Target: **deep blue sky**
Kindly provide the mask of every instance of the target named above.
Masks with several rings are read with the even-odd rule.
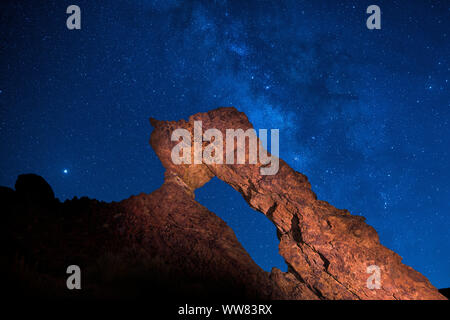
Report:
[[[246,113],[256,128],[280,128],[280,155],[295,169],[307,174],[319,198],[361,215],[379,232],[382,243],[404,257],[404,262],[422,272],[437,287],[450,287],[450,185],[449,149],[450,81],[450,6],[448,1],[248,1],[67,1],[2,1],[0,5],[0,185],[13,186],[18,174],[32,172],[44,176],[61,200],[83,195],[107,201],[120,200],[141,192],[152,192],[163,182],[163,168],[148,143],[150,132],[149,117],[176,120],[221,106],[235,106]],[[276,251],[275,229],[261,214],[250,209],[237,192],[216,179],[197,192],[198,200],[227,221],[256,262],[268,271],[273,266],[286,267]],[[82,30],[70,31],[66,29],[66,7],[71,4],[80,5],[82,13]],[[371,4],[380,5],[382,12],[382,30],[367,30],[365,9]]]

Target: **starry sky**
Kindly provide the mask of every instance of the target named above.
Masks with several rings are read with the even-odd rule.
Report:
[[[151,130],[148,118],[177,120],[221,106],[234,106],[245,112],[256,128],[280,128],[280,156],[293,168],[307,175],[318,198],[362,216],[379,232],[381,242],[401,255],[406,263],[424,274],[437,287],[450,287],[450,171],[449,160],[450,138],[449,121],[450,117],[450,3],[445,1],[349,1],[180,1],[176,0],[94,1],[20,1],[2,0],[0,6],[0,185],[13,187],[18,173],[38,173],[50,183],[59,199],[86,196],[106,201],[117,201],[142,192],[150,193],[163,183],[163,168],[148,142]],[[283,260],[278,254],[275,228],[262,214],[250,209],[239,194],[221,181],[214,179],[196,192],[198,201],[223,218],[233,229],[254,260],[267,271],[274,266],[287,270]],[[81,30],[68,30],[66,9],[71,3],[81,7]],[[371,3],[381,7],[381,30],[368,30],[366,9]]]

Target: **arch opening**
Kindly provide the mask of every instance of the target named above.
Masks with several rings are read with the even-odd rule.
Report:
[[[283,258],[278,251],[279,240],[276,234],[276,228],[270,220],[261,213],[251,208],[240,194],[230,186],[216,177],[213,177],[210,181],[200,188],[195,190],[195,200],[210,210],[226,222],[236,235],[238,240],[256,263],[264,270],[270,272],[273,266],[284,272],[287,272],[287,266]]]

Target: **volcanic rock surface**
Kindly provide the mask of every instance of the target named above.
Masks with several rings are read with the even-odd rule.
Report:
[[[201,119],[204,131],[210,128],[219,129],[225,135],[225,129],[253,128],[245,115],[234,108],[220,108],[206,113],[199,113],[179,122],[151,120],[154,129],[151,135],[150,143],[166,169],[164,184],[151,194],[141,194],[119,202],[107,203],[85,198],[68,200],[61,204],[46,183],[32,175],[21,176],[14,190],[0,187],[0,198],[9,218],[3,235],[9,245],[2,259],[12,295],[100,298],[115,297],[163,297],[272,299],[445,299],[422,274],[401,263],[401,257],[380,244],[376,231],[364,222],[364,218],[355,216],[316,198],[306,177],[290,168],[281,158],[278,174],[262,176],[259,170],[261,165],[237,164],[233,165],[207,164],[175,165],[171,159],[171,150],[178,143],[170,140],[173,129],[184,128],[193,133],[193,122]],[[261,269],[249,256],[225,222],[196,201],[194,191],[212,178],[216,177],[230,185],[240,193],[251,207],[261,212],[275,224],[280,241],[279,251],[288,265],[288,272],[283,272],[275,268],[269,273]],[[72,264],[79,265],[82,271],[82,290],[66,290],[66,268]],[[381,273],[381,289],[367,288],[367,268],[371,265],[379,266]]]

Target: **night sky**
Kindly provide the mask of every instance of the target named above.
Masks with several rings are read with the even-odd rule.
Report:
[[[449,160],[450,138],[449,122],[450,116],[450,3],[446,1],[247,1],[47,1],[1,1],[0,5],[0,185],[13,187],[18,173],[35,173],[41,175],[50,183],[59,199],[86,196],[106,201],[117,201],[142,192],[150,193],[162,184],[164,169],[148,143],[151,129],[148,119],[177,120],[222,106],[234,106],[245,112],[256,128],[280,128],[280,156],[294,169],[307,175],[318,198],[365,218],[379,232],[381,243],[399,253],[407,264],[424,274],[438,288],[450,286],[450,171]],[[262,214],[250,209],[239,194],[223,182],[214,179],[196,192],[198,201],[223,218],[233,229],[254,260],[267,271],[274,265],[286,271],[286,265],[278,254],[275,228]],[[368,30],[366,8],[372,4],[380,5],[382,30]],[[81,30],[68,30],[66,9],[71,3],[81,7]]]

